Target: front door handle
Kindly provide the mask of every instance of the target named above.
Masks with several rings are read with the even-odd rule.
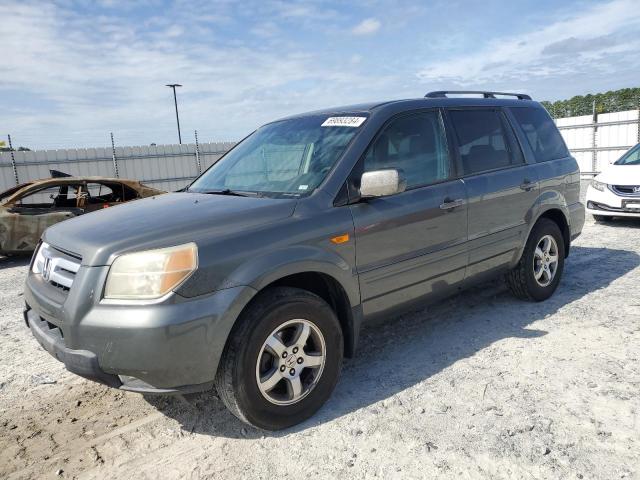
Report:
[[[460,199],[452,200],[449,198],[445,198],[444,202],[440,205],[440,209],[447,210],[448,210],[461,206],[465,204],[465,200],[464,199]]]
[[[530,191],[535,188],[537,187],[538,183],[536,182],[532,182],[532,181],[528,179],[524,179],[522,184],[520,186],[521,189],[526,191]]]

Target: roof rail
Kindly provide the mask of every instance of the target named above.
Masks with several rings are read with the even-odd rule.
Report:
[[[447,98],[447,94],[476,94],[483,95],[484,98],[496,98],[495,95],[508,96],[512,96],[516,97],[520,100],[531,100],[531,98],[528,94],[518,93],[495,92],[491,91],[471,91],[461,90],[459,91],[436,91],[430,92],[425,95],[425,98]]]

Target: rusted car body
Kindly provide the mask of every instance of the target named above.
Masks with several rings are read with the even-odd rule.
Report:
[[[166,192],[144,185],[137,181],[102,177],[65,177],[39,180],[20,185],[0,193],[0,253],[28,253],[33,251],[45,229],[54,224],[73,217],[133,200],[161,194]]]

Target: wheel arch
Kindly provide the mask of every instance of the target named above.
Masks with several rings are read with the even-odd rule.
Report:
[[[275,287],[288,287],[297,288],[311,292],[323,299],[334,311],[342,329],[344,341],[344,355],[349,358],[354,356],[357,345],[360,327],[362,322],[362,309],[360,303],[353,305],[345,288],[335,277],[325,272],[316,270],[303,270],[293,273],[288,273],[277,276],[270,276],[270,281],[262,283],[259,288],[254,288],[251,298],[244,304],[236,317],[234,325],[241,316],[256,300],[262,292]]]
[[[256,295],[272,287],[285,286],[303,289],[316,294],[328,303],[336,314],[343,330],[345,356],[352,357],[356,348],[362,317],[359,282],[347,261],[335,252],[311,246],[297,246],[270,253],[265,256],[251,259],[231,275],[233,283],[252,287],[256,291]],[[242,309],[242,312],[251,304],[250,300]]]
[[[549,208],[541,213],[533,224],[532,227],[542,218],[546,218],[557,224],[560,229],[563,236],[564,244],[565,258],[567,258],[569,254],[571,239],[570,227],[568,220],[568,215],[559,208]]]
[[[298,288],[314,293],[328,303],[335,313],[342,328],[344,340],[344,356],[351,358],[355,353],[362,315],[360,306],[352,307],[347,294],[340,282],[330,275],[316,271],[306,271],[285,276],[278,279],[265,286],[263,290],[273,287],[284,286]]]

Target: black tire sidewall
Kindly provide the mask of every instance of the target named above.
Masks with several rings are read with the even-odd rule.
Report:
[[[565,255],[565,245],[563,236],[559,228],[556,223],[542,218],[536,225],[530,234],[524,254],[526,278],[526,286],[529,294],[535,301],[542,301],[548,299],[556,290],[563,274]],[[535,249],[542,238],[547,235],[551,235],[556,242],[558,249],[558,267],[553,281],[546,287],[539,285],[535,278],[533,267]]]
[[[236,359],[233,377],[233,385],[237,403],[243,414],[250,423],[261,428],[272,430],[284,428],[297,424],[313,415],[327,400],[333,391],[339,376],[343,355],[343,337],[339,323],[332,309],[321,299],[315,295],[305,292],[278,299],[263,309],[258,309],[247,320],[252,324],[241,344]],[[324,337],[326,350],[325,364],[319,381],[311,392],[299,402],[291,405],[277,405],[267,401],[258,388],[255,371],[258,355],[267,336],[279,326],[287,321],[298,318],[308,320],[318,327]]]

